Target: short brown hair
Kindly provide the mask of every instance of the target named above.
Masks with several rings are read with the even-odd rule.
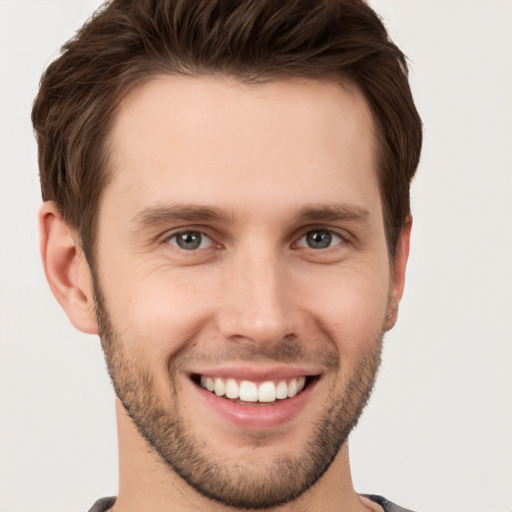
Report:
[[[410,210],[409,187],[419,161],[422,138],[421,121],[412,99],[405,56],[390,39],[380,19],[363,0],[113,0],[105,3],[63,48],[61,56],[49,65],[41,80],[39,93],[34,103],[32,118],[39,148],[39,165],[43,201],[54,200],[66,221],[77,230],[85,253],[90,262],[94,259],[94,246],[99,200],[109,177],[107,138],[118,104],[128,91],[160,74],[226,74],[247,82],[290,76],[318,79],[350,80],[362,91],[372,111],[376,125],[379,154],[379,180],[382,197],[388,249],[393,257],[398,238]]]

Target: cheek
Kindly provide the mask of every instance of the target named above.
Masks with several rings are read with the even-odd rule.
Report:
[[[380,272],[375,272],[375,267],[343,269],[337,272],[328,272],[324,277],[316,276],[315,282],[317,286],[309,288],[309,307],[319,326],[333,342],[341,356],[355,355],[364,351],[378,339],[382,333],[387,310],[389,287],[389,273],[386,266],[382,266]]]
[[[105,283],[105,298],[113,325],[125,345],[131,345],[131,349],[146,360],[153,367],[166,368],[171,357],[190,345],[197,333],[203,329],[209,315],[208,294],[207,290],[201,286],[201,282],[192,283],[188,280],[181,279],[170,271],[166,272],[143,273],[133,272],[122,279],[107,279]]]
[[[120,335],[125,345],[131,345],[131,351],[139,355],[153,367],[165,369],[172,358],[181,351],[190,350],[198,339],[208,331],[210,341],[215,334],[215,316],[230,289],[221,286],[225,279],[225,272],[214,271],[210,266],[199,266],[187,269],[155,268],[151,271],[118,261],[116,266],[112,264],[101,280],[107,306],[114,328]],[[389,287],[389,271],[386,257],[372,256],[351,265],[319,265],[291,267],[286,284],[286,306],[304,312],[312,331],[297,333],[303,338],[315,333],[322,338],[327,337],[341,355],[360,353],[381,334],[387,307]]]

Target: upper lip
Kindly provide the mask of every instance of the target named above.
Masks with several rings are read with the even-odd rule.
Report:
[[[199,375],[209,377],[232,378],[238,380],[246,380],[258,382],[283,379],[288,379],[306,376],[316,376],[320,374],[321,370],[312,366],[278,365],[267,365],[259,367],[257,365],[246,363],[239,363],[231,365],[224,365],[220,367],[206,368],[199,368],[188,371],[189,375]]]

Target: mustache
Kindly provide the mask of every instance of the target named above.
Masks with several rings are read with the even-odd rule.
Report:
[[[249,363],[253,362],[264,363],[282,363],[286,364],[309,363],[319,364],[328,370],[336,369],[340,366],[339,355],[335,349],[325,345],[320,348],[314,348],[312,343],[295,338],[291,339],[286,338],[273,343],[265,344],[250,341],[240,342],[228,342],[218,345],[208,347],[203,345],[199,347],[185,350],[175,357],[173,362],[174,370],[179,370],[191,363],[207,363],[213,365],[229,362],[234,363]]]

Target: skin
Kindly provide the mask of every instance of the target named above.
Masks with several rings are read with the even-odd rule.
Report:
[[[139,431],[125,409],[144,411],[136,392],[129,392],[129,375],[138,386],[143,372],[151,381],[151,395],[168,415],[177,414],[187,432],[194,433],[197,451],[226,468],[244,467],[244,476],[257,482],[284,457],[292,461],[308,455],[316,426],[332,404],[353,398],[357,405],[348,408],[357,420],[373,384],[383,333],[393,327],[404,286],[411,222],[406,222],[392,265],[388,257],[377,174],[375,139],[371,115],[363,97],[352,85],[292,79],[249,85],[224,77],[160,77],[132,91],[122,102],[110,135],[113,175],[101,198],[95,270],[93,274],[79,247],[77,234],[63,222],[54,203],[46,203],[40,212],[41,247],[48,283],[74,325],[85,333],[103,333],[102,339],[120,400],[117,404],[121,482],[115,512],[171,510],[232,510],[224,505],[206,499],[169,468]],[[202,397],[200,388],[191,381],[190,373],[214,372],[226,366],[260,373],[278,366],[313,369],[317,380],[300,411],[279,426],[243,426],[227,421]],[[380,510],[379,506],[357,495],[352,485],[345,431],[341,448],[317,483],[294,500],[278,508],[282,511]],[[189,230],[206,235],[198,250],[181,250],[173,234]],[[310,248],[306,235],[314,231],[333,234],[329,248]],[[216,209],[217,217],[189,220],[187,212],[198,207]],[[103,322],[94,307],[94,279],[102,304]],[[354,392],[349,383],[362,382],[365,392]],[[113,335],[105,336],[106,320]]]

